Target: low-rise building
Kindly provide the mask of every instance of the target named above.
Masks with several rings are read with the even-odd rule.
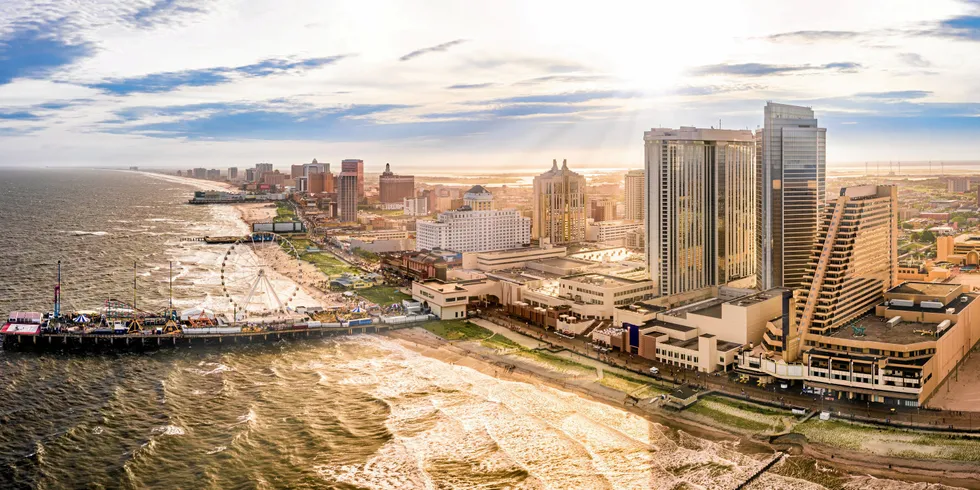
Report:
[[[617,220],[611,220],[607,221],[598,221],[589,224],[586,235],[588,241],[592,241],[624,246],[627,234],[643,228],[643,223],[639,221]]]
[[[528,262],[547,259],[565,257],[567,249],[561,246],[546,246],[544,247],[526,247],[486,252],[468,252],[462,254],[463,268],[474,269],[485,271],[520,268],[525,266]]]

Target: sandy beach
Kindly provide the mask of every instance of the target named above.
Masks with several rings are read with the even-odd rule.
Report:
[[[625,393],[600,384],[592,377],[574,376],[528,361],[503,354],[474,342],[458,341],[450,342],[421,328],[391,331],[386,335],[420,354],[452,364],[471,368],[500,379],[540,384],[575,393],[642,416],[653,422],[708,440],[731,440],[746,454],[771,455],[774,449],[764,442],[700,423],[688,418],[667,415],[657,404],[644,401],[635,404]],[[923,484],[939,484],[967,488],[980,488],[980,465],[968,462],[941,460],[922,460],[880,456],[830,447],[810,442],[803,447],[804,455],[848,473],[869,477],[856,477],[855,483],[868,479],[863,484],[888,484],[887,488],[899,488],[902,482],[879,480],[878,478],[919,482]],[[538,341],[511,332],[507,336],[519,343],[533,343]],[[852,488],[864,488],[860,483]]]

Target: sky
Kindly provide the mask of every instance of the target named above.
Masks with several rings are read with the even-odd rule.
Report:
[[[248,167],[259,161],[284,166],[311,161],[330,162],[361,157],[370,173],[390,162],[395,172],[462,174],[547,169],[553,159],[567,159],[571,168],[640,168],[643,160],[643,131],[655,127],[691,126],[754,129],[760,126],[766,100],[811,106],[828,132],[828,165],[873,161],[980,160],[980,0],[882,1],[610,1],[594,4],[537,0],[480,2],[439,1],[213,0],[3,0],[0,4],[0,165],[41,166]]]

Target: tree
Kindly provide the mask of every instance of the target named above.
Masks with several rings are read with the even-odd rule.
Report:
[[[925,243],[936,243],[936,237],[934,233],[928,230],[922,232],[920,237],[921,241]]]

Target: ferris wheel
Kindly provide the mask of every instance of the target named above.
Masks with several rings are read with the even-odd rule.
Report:
[[[221,278],[222,292],[236,312],[235,320],[241,320],[250,315],[266,315],[272,313],[282,313],[287,315],[300,290],[299,284],[302,280],[302,270],[299,253],[288,239],[278,234],[266,232],[258,232],[236,241],[224,255],[221,266]],[[288,268],[295,270],[299,276],[292,281],[275,280],[274,272]]]

